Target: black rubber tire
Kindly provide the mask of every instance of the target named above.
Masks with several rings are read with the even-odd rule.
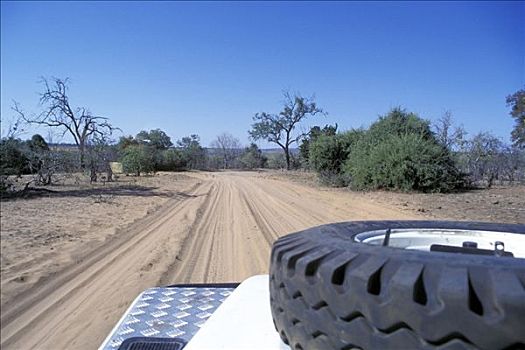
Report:
[[[359,233],[390,228],[431,228],[489,230],[525,234],[525,225],[432,221],[371,221],[340,223],[321,226],[285,236],[275,242],[272,249],[270,272],[271,310],[275,326],[283,341],[295,349],[513,349],[525,349],[525,259],[505,257],[409,250],[358,243],[352,237]]]

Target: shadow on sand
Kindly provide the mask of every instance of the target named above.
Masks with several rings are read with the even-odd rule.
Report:
[[[30,187],[24,190],[1,195],[2,201],[17,200],[30,199],[42,197],[59,197],[57,198],[76,197],[80,198],[84,197],[111,196],[120,197],[118,196],[148,197],[153,196],[173,198],[193,198],[203,195],[196,195],[178,191],[158,191],[158,187],[143,186],[137,185],[121,185],[117,186],[105,186],[89,188],[76,189],[66,190],[57,190],[41,187]]]

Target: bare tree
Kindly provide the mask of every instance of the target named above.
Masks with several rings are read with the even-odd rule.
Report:
[[[437,139],[443,146],[452,151],[456,151],[462,147],[465,143],[465,137],[467,133],[462,126],[454,126],[452,115],[451,111],[445,111],[442,117],[435,123],[434,127]]]
[[[504,145],[500,154],[497,159],[497,165],[500,170],[501,176],[501,180],[508,181],[508,183],[521,182],[525,177],[525,152],[521,150],[515,146]]]
[[[68,78],[64,79],[54,78],[50,81],[46,78],[42,78],[41,82],[44,86],[44,91],[40,95],[40,103],[44,110],[38,115],[30,117],[26,115],[21,109],[18,103],[15,102],[12,109],[20,115],[27,123],[62,129],[62,135],[68,134],[72,136],[78,148],[80,157],[80,166],[83,170],[86,166],[85,161],[86,146],[87,147],[92,137],[106,137],[119,129],[113,126],[108,122],[108,118],[94,115],[86,107],[79,107],[75,108],[71,106],[68,95],[68,88],[69,82]]]
[[[313,98],[307,98],[296,94],[292,96],[289,92],[284,91],[284,103],[283,110],[278,114],[272,114],[264,112],[258,113],[253,117],[254,123],[249,133],[253,140],[263,139],[276,144],[283,149],[285,154],[287,169],[290,170],[290,147],[293,143],[297,143],[306,134],[302,133],[294,136],[294,130],[299,123],[308,117],[324,113],[322,109],[318,108]]]
[[[113,181],[113,173],[109,162],[116,161],[117,157],[116,148],[111,146],[111,140],[105,137],[101,137],[95,136],[91,141],[89,146],[86,151],[86,165],[89,167],[90,183],[97,182],[99,173],[103,172],[107,174],[102,176],[103,183]]]
[[[498,164],[498,157],[502,154],[503,144],[501,140],[489,132],[481,132],[477,134],[468,142],[466,147],[468,160],[467,167],[468,165],[467,171],[473,180],[477,182],[481,181],[487,183],[487,187],[490,188],[499,177],[501,172],[500,164]]]
[[[217,149],[220,155],[223,160],[223,165],[224,169],[230,168],[234,165],[235,159],[239,156],[242,151],[241,149],[242,147],[239,140],[232,135],[225,132],[219,135],[218,135],[216,139],[211,143],[211,147]]]

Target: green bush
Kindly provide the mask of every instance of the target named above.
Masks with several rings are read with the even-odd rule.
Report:
[[[427,137],[423,134],[412,133],[398,135],[394,134],[378,140],[363,139],[357,143],[344,167],[344,171],[351,179],[352,187],[358,189],[388,189],[405,191],[446,192],[458,187],[462,184],[462,178],[451,159],[449,152],[432,139]]]
[[[121,160],[125,173],[135,173],[138,177],[142,173],[148,173],[154,171],[155,161],[155,154],[151,148],[147,146],[141,145],[130,145],[123,150]]]
[[[408,112],[400,107],[396,107],[373,123],[367,131],[367,136],[368,140],[377,143],[393,135],[417,134],[428,140],[435,140],[435,137],[431,129],[429,121],[421,118],[415,113]]]
[[[309,163],[309,150],[310,144],[316,140],[319,137],[323,135],[328,136],[332,136],[336,135],[338,126],[337,124],[333,125],[325,125],[322,129],[318,126],[311,127],[309,132],[307,134],[303,139],[299,147],[299,158],[301,163],[303,167],[308,167]]]
[[[193,134],[183,138],[177,142],[178,149],[182,152],[182,157],[186,167],[186,169],[203,169],[206,167],[207,159],[207,153],[205,149],[200,145],[200,138],[197,134]]]
[[[29,159],[28,155],[29,151],[26,142],[13,138],[5,138],[0,141],[0,175],[21,175],[30,173],[29,164]]]
[[[177,149],[169,149],[165,150],[158,154],[157,159],[156,170],[163,171],[180,171],[186,169],[186,162],[181,151]]]
[[[263,168],[266,165],[267,159],[262,153],[256,144],[252,143],[249,147],[246,147],[243,153],[240,157],[239,161],[242,168],[247,169]]]
[[[344,186],[348,185],[349,177],[342,173],[342,166],[347,159],[353,147],[363,134],[363,130],[353,130],[346,132],[331,136],[327,135],[321,135],[309,145],[309,161],[310,167],[319,173],[321,182],[333,186]]]

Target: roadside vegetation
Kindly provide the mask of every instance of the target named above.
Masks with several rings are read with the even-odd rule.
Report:
[[[523,183],[525,179],[525,160],[524,143],[516,138],[513,145],[506,144],[489,132],[481,132],[469,137],[462,127],[454,126],[450,113],[446,113],[435,125],[413,113],[400,108],[394,108],[375,122],[367,129],[358,129],[337,133],[328,127],[324,127],[325,132],[319,133],[318,129],[313,130],[309,145],[305,166],[316,171],[324,183],[335,186],[347,186],[359,190],[384,190],[434,192],[448,192],[476,187],[491,187],[495,184]]]
[[[207,149],[202,145],[199,135],[193,134],[174,141],[161,129],[148,130],[114,139],[115,133],[121,130],[106,117],[95,115],[86,107],[73,106],[70,101],[68,79],[41,79],[43,89],[40,98],[41,112],[28,115],[16,101],[12,109],[17,117],[0,142],[0,190],[3,196],[16,195],[39,190],[39,186],[54,185],[56,175],[85,173],[92,182],[111,182],[123,174],[138,176],[164,171],[239,169],[299,169],[316,172],[322,184],[337,187],[348,187],[358,190],[381,190],[431,192],[448,192],[472,188],[525,182],[525,90],[521,90],[505,98],[515,125],[510,137],[512,144],[507,144],[487,131],[469,136],[461,126],[455,125],[451,113],[447,112],[434,123],[400,107],[393,108],[366,128],[340,131],[337,125],[314,126],[306,133],[300,131],[305,122],[327,113],[315,103],[315,98],[284,92],[284,103],[279,113],[261,112],[254,115],[249,135],[254,142],[244,147],[239,139],[227,132],[220,133]],[[45,126],[50,130],[47,141],[41,134],[35,134],[28,140],[21,140],[25,128],[32,125]],[[70,145],[53,143],[53,135],[58,133],[69,136],[75,142]],[[260,140],[275,144],[278,148],[271,152],[261,150],[255,142]],[[118,168],[119,174],[113,172]]]

